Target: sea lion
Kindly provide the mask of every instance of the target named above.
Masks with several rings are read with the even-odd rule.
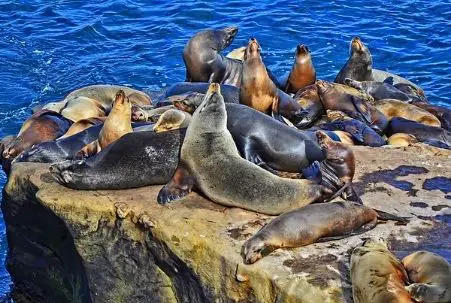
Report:
[[[399,100],[405,102],[411,102],[415,100],[421,100],[411,96],[410,96],[401,91],[394,86],[390,84],[385,82],[371,81],[359,81],[348,78],[345,78],[344,83],[349,86],[363,91],[373,97],[375,101],[383,99],[394,99]]]
[[[73,160],[79,151],[85,146],[98,138],[100,131],[104,124],[99,124],[90,127],[80,132],[69,137],[59,138],[53,141],[45,142],[36,145],[24,152],[14,159],[14,162],[29,162],[50,163],[54,163],[69,160]],[[134,132],[145,131],[152,131],[154,124],[152,123],[132,123],[132,125]]]
[[[47,141],[51,141],[65,134],[71,125],[71,121],[60,114],[49,110],[41,110],[33,115],[24,122],[16,138],[9,145],[5,147],[2,154],[4,159],[13,159],[22,152],[39,143]]]
[[[413,144],[418,142],[418,140],[413,135],[402,133],[395,133],[388,138],[387,143],[388,145],[399,146],[409,146]]]
[[[327,110],[327,117],[330,122],[328,123],[317,125],[312,129],[317,129],[334,131],[338,130],[346,132],[350,134],[353,138],[354,142],[373,147],[379,147],[385,144],[385,140],[377,133],[371,128],[365,124],[358,120],[353,119],[343,113],[339,111],[335,111]]]
[[[303,88],[299,90],[294,97],[294,99],[303,109],[305,113],[303,118],[295,125],[300,129],[304,129],[310,127],[319,117],[325,113],[325,111],[319,96],[317,85],[313,84]]]
[[[176,129],[183,128],[187,128],[191,120],[191,115],[188,113],[180,110],[174,109],[170,109],[162,114],[159,118],[155,125],[153,129],[156,132],[166,131]]]
[[[75,161],[68,161],[56,163],[50,166],[50,172],[61,184],[74,189],[125,189],[153,185],[165,184],[170,180],[178,164],[178,157],[185,133],[185,129],[180,129],[158,133],[148,131],[128,133],[91,158]]]
[[[325,152],[326,156],[325,160],[320,163],[317,161],[310,166],[302,170],[305,178],[315,181],[329,189],[334,195],[328,199],[332,199],[340,195],[347,200],[362,203],[359,197],[352,187],[352,183],[355,172],[355,157],[353,151],[347,146],[339,142],[334,141],[325,133],[319,130],[316,134],[318,143]]]
[[[191,93],[198,93],[202,94],[201,101],[202,101],[204,96],[208,89],[210,83],[196,83],[184,82],[180,82],[173,85],[166,91],[165,96],[166,98],[170,97],[179,96],[185,96],[188,100]],[[221,86],[221,90],[223,94],[224,99],[226,103],[240,103],[239,98],[240,93],[240,89],[234,86],[223,84]]]
[[[440,123],[441,123],[441,127],[449,131],[451,131],[451,110],[447,108],[442,106],[429,104],[424,102],[413,102],[412,104],[427,111],[432,114],[439,119]]]
[[[176,108],[175,106],[171,104],[172,105],[168,105],[156,108],[152,106],[138,106],[136,105],[132,106],[131,113],[132,121],[137,122],[145,122],[147,121],[154,122],[158,121],[159,117],[167,111],[170,110],[175,110]],[[180,100],[185,100],[182,98],[180,98]]]
[[[86,157],[92,156],[122,136],[133,131],[131,124],[131,104],[129,99],[122,90],[119,90],[116,95],[112,110],[106,119],[100,132],[98,139],[88,144],[80,150],[79,156]]]
[[[295,56],[295,61],[289,74],[285,88],[285,92],[290,93],[297,93],[297,91],[307,86],[314,84],[316,80],[316,73],[311,57],[308,47],[302,44],[296,47]]]
[[[244,54],[246,47],[247,46],[243,46],[235,49],[229,52],[226,56],[227,57],[233,59],[235,59],[243,61],[244,59]]]
[[[317,200],[321,200],[323,187],[306,180],[281,178],[241,158],[231,134],[227,129],[227,114],[224,101],[220,93],[220,85],[212,82],[203,102],[195,112],[187,131],[180,153],[180,160],[176,170],[170,182],[162,188],[158,196],[158,203],[164,204],[183,197],[189,193],[194,186],[214,202],[225,206],[238,207],[262,213],[274,215],[307,205]]]
[[[451,302],[451,265],[442,257],[434,253],[423,251],[419,251],[405,257],[402,261],[410,280],[413,284],[405,287],[416,301],[428,303]]]
[[[402,118],[392,118],[389,124],[387,131],[387,135],[390,136],[397,133],[404,133],[412,135],[416,137],[419,141],[430,145],[448,149],[451,149],[451,132],[444,129],[427,125],[414,121],[409,120]]]
[[[208,30],[202,31],[193,36],[187,43],[183,51],[183,58],[186,68],[186,82],[214,82],[233,85],[238,87],[241,80],[242,61],[225,57],[219,53],[231,44],[238,31],[238,27],[227,27],[219,30]]]
[[[351,266],[350,268],[354,303],[415,303],[405,288],[408,282],[408,276],[402,264],[390,251],[387,243],[383,238],[366,240],[363,245],[354,249],[351,255]]]
[[[394,84],[394,87],[406,94],[419,100],[422,102],[429,103],[429,102],[423,90],[417,86],[412,85],[407,83],[396,83],[398,84]],[[389,84],[393,84],[393,81],[389,81],[392,82]],[[388,80],[392,80],[389,77]],[[387,79],[384,81],[387,82]]]
[[[94,125],[103,124],[106,118],[107,117],[90,117],[92,118],[88,118],[79,120],[71,125],[71,126],[64,135],[59,138],[64,138],[69,137],[86,129]]]
[[[419,89],[418,86],[404,78],[394,74],[387,72],[375,69],[372,66],[372,56],[367,46],[363,43],[359,37],[355,37],[351,40],[350,47],[350,56],[348,60],[338,73],[334,81],[334,82],[344,84],[345,78],[348,78],[359,81],[373,81],[384,82],[386,79],[391,78],[392,84],[395,85],[399,83],[405,83]]]
[[[319,79],[316,83],[318,89],[318,93],[325,110],[336,110],[344,112],[349,116],[366,124],[378,132],[383,133],[388,125],[388,122],[384,116],[373,106],[370,104],[375,100],[370,96],[363,92],[342,84],[332,83],[320,80]]]
[[[393,99],[383,99],[375,103],[375,107],[384,114],[387,119],[390,120],[395,117],[401,117],[409,120],[418,122],[427,125],[437,127],[441,127],[441,123],[439,119],[435,116],[427,111],[420,108],[414,105],[405,103],[401,101]]]
[[[343,201],[336,202],[313,204],[307,205],[299,209],[282,214],[264,226],[254,235],[244,243],[241,253],[245,264],[250,264],[254,263],[268,254],[278,248],[291,248],[305,246],[316,242],[319,240],[326,241],[339,239],[362,233],[375,227],[379,218],[386,220],[388,217],[392,219],[404,221],[403,219],[383,212],[379,212],[361,204]]]
[[[242,73],[240,91],[240,102],[261,112],[269,113],[278,96],[277,87],[269,77],[261,57],[261,49],[259,43],[255,38],[251,38],[245,51]]]
[[[82,96],[77,96],[72,98],[67,99],[64,107],[60,113],[65,117],[69,119],[74,122],[81,120],[86,119],[93,117],[104,117],[110,111],[110,107],[104,107],[102,103],[94,99]]]

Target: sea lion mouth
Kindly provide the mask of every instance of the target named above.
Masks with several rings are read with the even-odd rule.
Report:
[[[355,51],[360,52],[364,51],[363,50],[364,46],[359,37],[354,37],[351,42],[351,53]]]
[[[259,44],[256,38],[251,38],[249,41],[245,51],[244,60],[246,60],[250,58],[253,58],[260,55],[261,49]]]
[[[301,44],[297,46],[297,52],[296,50],[297,55],[305,54],[309,54],[310,52],[309,48],[305,45],[303,44]]]

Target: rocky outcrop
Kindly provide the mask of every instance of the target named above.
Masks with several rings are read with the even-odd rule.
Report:
[[[289,250],[279,249],[253,265],[244,265],[240,256],[240,250],[244,241],[272,218],[240,209],[219,206],[194,193],[180,201],[164,207],[157,204],[156,199],[160,186],[118,191],[77,191],[68,189],[55,183],[49,174],[47,165],[27,163],[14,164],[8,183],[5,187],[2,207],[7,225],[9,249],[7,265],[16,286],[15,296],[18,301],[73,302],[352,302],[349,275],[349,252],[367,237],[376,235],[390,239],[393,250],[400,256],[421,248],[439,252],[447,258],[451,257],[451,182],[450,178],[451,152],[418,145],[407,148],[380,148],[356,147],[357,169],[356,187],[365,204],[384,211],[411,217],[410,223],[404,226],[387,222],[366,233],[337,241],[326,242]]]

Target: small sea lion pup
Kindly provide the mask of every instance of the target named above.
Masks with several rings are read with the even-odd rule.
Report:
[[[289,74],[285,88],[285,92],[290,93],[295,93],[299,90],[307,86],[315,83],[316,79],[316,71],[313,64],[309,49],[308,47],[302,44],[297,46],[295,53],[295,61]]]
[[[335,194],[329,198],[331,200],[340,195],[346,200],[362,203],[359,197],[352,187],[352,182],[355,172],[355,157],[351,148],[342,143],[333,141],[327,134],[319,130],[316,134],[318,143],[325,152],[326,156],[326,159],[320,163],[316,161],[310,166],[302,170],[303,173],[306,178],[321,184]]]
[[[410,281],[414,283],[406,287],[406,288],[414,299],[419,302],[432,303],[451,302],[451,265],[442,257],[434,253],[423,251],[419,251],[405,257],[402,261],[410,280]]]
[[[202,31],[193,36],[187,43],[183,52],[183,58],[186,68],[186,82],[215,82],[239,86],[241,77],[242,64],[240,60],[228,58],[218,53],[231,44],[238,31],[238,27],[228,27],[218,30],[208,30]]]
[[[245,264],[250,264],[254,263],[268,254],[278,248],[291,248],[305,246],[316,242],[319,240],[324,241],[340,239],[365,232],[375,227],[379,218],[383,220],[399,220],[405,222],[405,219],[386,213],[374,210],[361,204],[350,202],[341,201],[335,202],[308,205],[296,210],[285,213],[279,216],[260,229],[257,233],[245,242],[242,248],[242,256]]]
[[[191,191],[194,186],[214,202],[231,207],[238,207],[266,214],[275,215],[304,206],[322,198],[322,187],[307,180],[285,179],[275,175],[242,158],[239,153],[231,134],[227,129],[227,114],[224,101],[220,93],[220,84],[212,83],[203,102],[194,113],[181,149],[179,164],[170,182],[159,191],[158,202],[162,204],[184,197]]]
[[[418,107],[414,105],[405,103],[401,101],[393,99],[383,99],[375,103],[375,107],[384,114],[387,118],[389,120],[396,117],[401,117],[409,120],[418,122],[427,125],[437,127],[441,127],[441,123],[439,119],[435,116],[427,111]]]
[[[89,157],[99,152],[107,146],[124,135],[133,131],[131,124],[131,105],[128,97],[126,97],[124,91],[119,90],[116,95],[112,110],[106,119],[100,132],[97,140],[92,142],[84,147],[77,156],[77,158],[82,157]]]
[[[354,249],[351,255],[351,266],[350,268],[354,303],[413,303],[415,302],[405,288],[408,283],[408,277],[403,265],[390,251],[387,242],[382,239],[372,239],[364,241],[363,245]]]
[[[245,51],[241,82],[240,91],[240,102],[261,112],[268,113],[271,111],[273,104],[277,101],[278,95],[277,87],[268,75],[266,68],[261,57],[261,49],[259,44],[255,38],[251,38]]]
[[[162,114],[159,118],[155,125],[153,129],[156,132],[160,132],[165,131],[182,128],[187,128],[191,120],[191,114],[180,110],[174,109],[170,109]]]
[[[16,138],[5,147],[2,154],[4,159],[12,159],[21,153],[34,145],[42,142],[51,141],[65,134],[73,122],[56,112],[45,110],[40,110],[27,119],[22,126]]]

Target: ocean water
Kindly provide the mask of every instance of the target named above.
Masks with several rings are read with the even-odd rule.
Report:
[[[228,50],[245,45],[250,37],[256,37],[262,46],[264,62],[277,75],[283,74],[291,68],[295,48],[298,43],[308,44],[319,78],[331,81],[348,58],[349,41],[358,34],[373,53],[373,67],[402,75],[422,87],[431,102],[447,106],[451,106],[451,4],[449,0],[434,1],[426,0],[367,1],[351,0],[323,1],[310,0],[306,1],[182,1],[175,3],[168,1],[126,1],[122,0],[86,1],[44,1],[20,0],[15,1],[0,1],[0,137],[16,133],[34,105],[58,100],[72,90],[85,85],[103,83],[128,85],[148,92],[159,91],[175,82],[184,80],[185,72],[181,53],[186,42],[194,33],[202,29],[237,25],[241,30]],[[8,292],[11,286],[10,278],[3,265],[6,252],[5,230],[3,221],[0,216],[0,298]],[[0,187],[5,183],[5,175],[0,172]]]

